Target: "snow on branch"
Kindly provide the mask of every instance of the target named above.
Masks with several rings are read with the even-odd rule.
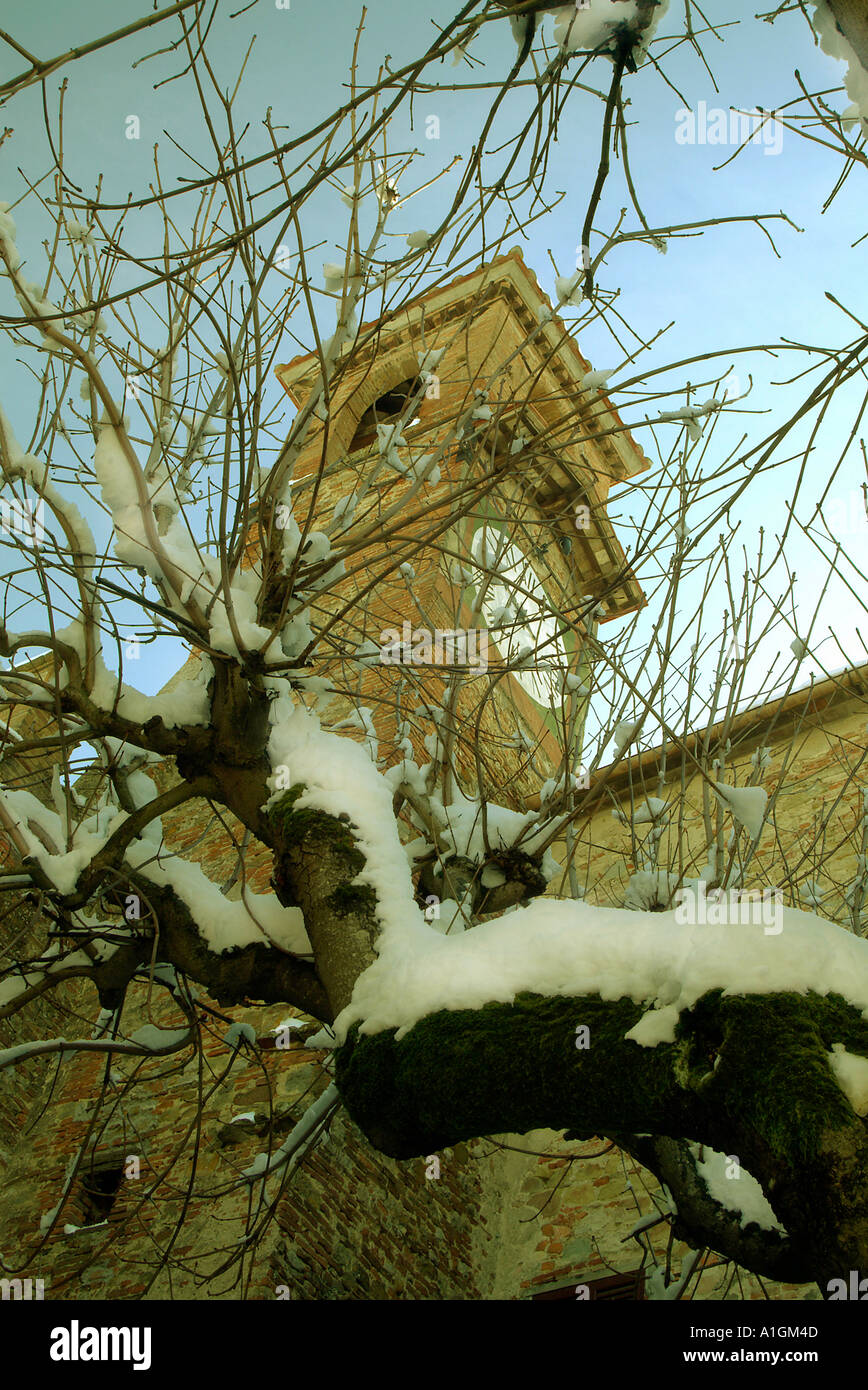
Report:
[[[68,1040],[60,1038],[25,1043],[0,1051],[0,1071],[34,1057],[75,1053],[116,1053],[133,1056],[164,1056],[180,1051],[193,1042],[195,1035],[190,1028],[174,1030],[145,1025],[132,1035],[129,1040],[111,1039],[106,1041],[84,1038]]]
[[[352,740],[321,729],[317,716],[282,694],[273,701],[269,712],[272,723],[268,752],[272,772],[268,785],[275,790],[267,805],[272,806],[291,788],[304,788],[293,804],[296,810],[309,808],[347,819],[354,825],[354,838],[367,863],[356,881],[372,886],[377,896],[377,912],[384,925],[414,921],[422,932],[427,930],[414,896],[408,864],[401,844],[392,808],[392,789],[384,777],[377,771],[364,747]]]
[[[813,0],[814,12],[812,20],[813,26],[820,40],[820,46],[825,53],[848,64],[844,84],[852,104],[843,113],[843,122],[847,125],[853,125],[860,121],[863,135],[868,129],[868,73],[843,32],[826,0]]]
[[[703,994],[718,989],[737,994],[762,994],[779,991],[838,993],[860,1010],[868,1009],[868,942],[799,908],[782,908],[782,930],[772,935],[762,926],[735,924],[694,926],[680,923],[675,912],[628,911],[552,899],[537,899],[528,906],[454,937],[398,925],[385,932],[378,943],[378,958],[359,979],[351,1003],[334,1025],[341,1041],[355,1021],[366,1034],[396,1027],[399,1039],[424,1016],[445,1009],[478,1009],[488,1002],[511,1002],[522,991],[542,995],[598,995],[603,999],[630,998],[649,1007],[629,1036],[645,1047],[672,1040],[680,1012],[692,1006]]]
[[[300,1162],[304,1154],[313,1144],[321,1131],[341,1104],[341,1097],[334,1083],[330,1083],[319,1098],[311,1105],[280,1146],[270,1154],[266,1153],[258,1154],[252,1165],[243,1171],[242,1179],[249,1183],[264,1179],[289,1166],[290,1170]]]
[[[281,951],[300,955],[309,954],[311,950],[300,909],[282,906],[274,894],[257,894],[245,887],[239,901],[229,900],[198,865],[169,853],[154,854],[153,846],[138,842],[127,849],[127,861],[133,870],[149,881],[158,885],[171,887],[188,909],[203,940],[211,951],[221,955],[254,944],[269,945]]]

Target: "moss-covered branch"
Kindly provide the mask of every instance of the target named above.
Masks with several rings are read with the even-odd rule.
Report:
[[[311,964],[294,956],[282,953],[263,941],[223,953],[213,952],[198,930],[192,914],[171,888],[146,883],[147,897],[157,909],[160,921],[159,957],[205,986],[214,999],[226,1006],[252,1001],[264,1003],[287,1003],[325,1022],[332,1022],[334,1016],[321,980]]]
[[[678,1212],[672,1224],[673,1234],[694,1249],[707,1247],[759,1275],[782,1282],[802,1283],[811,1281],[811,1268],[802,1252],[787,1234],[750,1222],[743,1224],[741,1213],[723,1205],[711,1196],[697,1169],[689,1142],[665,1137],[629,1136],[614,1134],[610,1138],[652,1172],[671,1194]]]
[[[820,1281],[868,1266],[868,1131],[833,1077],[827,1056],[835,1042],[868,1057],[868,1022],[841,998],[786,994],[734,997],[715,991],[682,1014],[675,1041],[648,1048],[624,1037],[644,1012],[632,1000],[524,995],[511,1004],[493,1003],[477,1010],[440,1011],[422,1019],[398,1042],[393,1029],[363,1037],[356,1027],[337,1056],[336,1079],[349,1112],[378,1149],[399,1159],[422,1155],[473,1137],[541,1128],[560,1129],[575,1137],[622,1133],[689,1139],[734,1156],[757,1179],[790,1238],[793,1262]]]

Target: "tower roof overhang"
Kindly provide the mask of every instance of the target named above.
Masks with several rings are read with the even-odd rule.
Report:
[[[498,299],[506,304],[533,344],[534,357],[554,373],[561,399],[568,402],[568,416],[594,450],[596,463],[589,471],[569,455],[576,449],[558,449],[556,441],[535,460],[526,480],[543,507],[578,497],[589,507],[591,523],[586,532],[571,531],[583,582],[594,590],[606,609],[603,621],[643,608],[646,600],[606,511],[605,498],[611,486],[624,485],[651,466],[605,393],[598,388],[582,388],[582,380],[593,369],[516,247],[506,254],[425,293],[361,326],[352,348],[353,363],[363,364],[407,338],[433,340],[440,329],[461,321]],[[277,377],[295,405],[300,407],[321,378],[320,354],[309,351],[276,368]],[[588,489],[589,472],[600,485],[601,499]]]

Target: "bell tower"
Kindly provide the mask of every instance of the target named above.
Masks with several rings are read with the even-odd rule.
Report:
[[[477,753],[499,784],[510,778],[505,751],[511,738],[539,750],[540,770],[556,768],[562,756],[557,737],[565,703],[581,699],[587,626],[636,610],[645,601],[605,509],[610,486],[629,480],[650,466],[603,393],[588,382],[589,366],[516,249],[501,257],[362,326],[351,352],[345,349],[330,386],[328,421],[317,419],[296,465],[292,492],[296,521],[329,533],[334,552],[343,556],[347,574],[322,600],[331,615],[334,657],[323,662],[337,689],[353,690],[370,707],[383,752],[401,743],[402,711],[410,705],[440,706],[445,684],[460,668],[461,686],[452,721],[478,730]],[[320,379],[319,357],[309,353],[277,369],[279,379],[296,406],[301,408]],[[366,666],[359,679],[350,655],[361,649]],[[570,718],[580,725],[583,712],[574,707]],[[396,683],[404,688],[395,713]]]

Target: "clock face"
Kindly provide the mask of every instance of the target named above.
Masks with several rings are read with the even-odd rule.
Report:
[[[481,613],[503,659],[512,662],[518,660],[523,652],[527,654],[527,664],[513,671],[513,675],[536,703],[546,708],[562,705],[564,672],[568,665],[568,656],[559,632],[561,622],[554,613],[545,589],[527,556],[505,531],[487,524],[478,529],[472,541],[472,555],[477,564],[493,574],[487,583],[485,574],[478,575],[477,588],[485,584]]]

